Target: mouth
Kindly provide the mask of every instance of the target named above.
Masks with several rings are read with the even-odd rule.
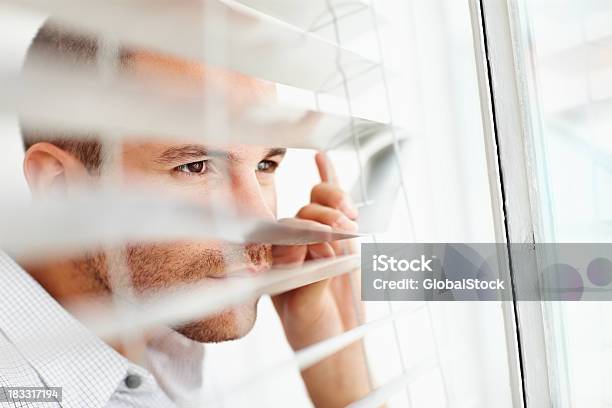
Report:
[[[222,280],[232,278],[251,278],[260,276],[268,270],[270,269],[270,265],[266,264],[242,263],[229,265],[220,275],[209,276],[209,278]]]

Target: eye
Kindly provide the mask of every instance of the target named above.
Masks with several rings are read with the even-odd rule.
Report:
[[[263,160],[258,163],[257,167],[257,171],[259,172],[272,173],[276,170],[279,164],[277,162],[270,160]]]
[[[175,168],[174,170],[181,173],[192,174],[201,174],[206,172],[207,166],[206,161],[202,160],[203,161],[199,161],[181,165]]]

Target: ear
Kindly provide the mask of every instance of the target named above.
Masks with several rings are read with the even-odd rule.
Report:
[[[42,142],[33,145],[26,151],[23,168],[26,179],[31,190],[34,195],[43,194],[50,191],[65,191],[70,184],[84,182],[89,176],[87,169],[81,161],[66,151],[50,143]]]

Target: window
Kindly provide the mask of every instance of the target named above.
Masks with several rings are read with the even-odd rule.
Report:
[[[534,165],[530,173],[536,194],[532,195],[536,212],[535,232],[540,242],[562,242],[603,243],[610,242],[610,160],[609,123],[608,119],[611,75],[607,62],[611,52],[610,31],[611,8],[604,2],[539,1],[533,2],[517,1],[519,22],[516,26],[518,44],[525,50],[524,79],[528,85],[525,94],[530,99],[528,117],[533,140]],[[535,336],[545,336],[551,399],[554,406],[607,406],[611,401],[607,389],[609,350],[609,324],[606,317],[610,310],[608,302],[542,302],[546,331]]]
[[[308,0],[198,0],[178,2],[162,0],[6,0],[0,10],[0,134],[0,184],[9,199],[0,201],[0,249],[37,256],[44,250],[57,253],[131,241],[211,240],[243,244],[253,241],[277,244],[329,241],[334,233],[305,226],[290,228],[271,219],[273,196],[277,194],[277,218],[291,218],[310,200],[312,187],[321,181],[314,159],[317,150],[326,151],[337,172],[337,181],[359,208],[359,242],[498,243],[560,241],[606,242],[610,236],[610,144],[607,139],[609,10],[598,1],[452,0]],[[237,341],[205,344],[204,389],[179,395],[178,404],[185,406],[313,406],[299,373],[363,340],[371,392],[354,402],[354,406],[441,407],[605,406],[611,398],[604,394],[610,333],[605,304],[502,301],[478,302],[363,302],[359,296],[359,257],[349,253],[336,259],[310,262],[237,283],[208,287],[193,279],[176,291],[148,299],[144,309],[120,301],[138,287],[131,281],[109,299],[116,309],[97,304],[84,319],[97,335],[139,334],[155,325],[183,323],[202,315],[212,316],[237,303],[261,296],[254,329]],[[94,131],[102,142],[103,176],[95,191],[39,209],[17,203],[30,200],[23,173],[19,124],[75,135]],[[349,303],[358,323],[340,333],[292,350],[270,296],[337,276],[353,276]],[[31,38],[48,15],[62,28],[97,38],[95,55],[67,64],[41,52],[20,72]],[[288,149],[271,185],[267,156],[238,182],[235,173],[245,169],[248,158],[223,150],[228,146]],[[137,145],[176,141],[196,135],[200,146],[166,150],[152,165],[155,172],[142,172],[146,159],[127,162],[125,152]],[[136,185],[163,175],[164,194],[142,195]],[[174,201],[185,185],[208,205],[195,211],[192,202]],[[124,250],[113,267],[123,274],[133,266]],[[125,283],[125,275],[109,275],[109,286]],[[256,179],[258,189],[246,189],[246,180]],[[115,192],[127,175],[128,191]],[[163,168],[178,157],[190,158]],[[211,170],[211,180],[197,176]],[[174,277],[185,269],[169,269]]]

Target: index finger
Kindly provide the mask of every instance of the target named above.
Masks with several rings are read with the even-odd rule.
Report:
[[[335,170],[331,161],[325,152],[321,151],[316,154],[315,159],[320,177],[322,182],[326,182],[332,184],[337,184],[337,176]]]

